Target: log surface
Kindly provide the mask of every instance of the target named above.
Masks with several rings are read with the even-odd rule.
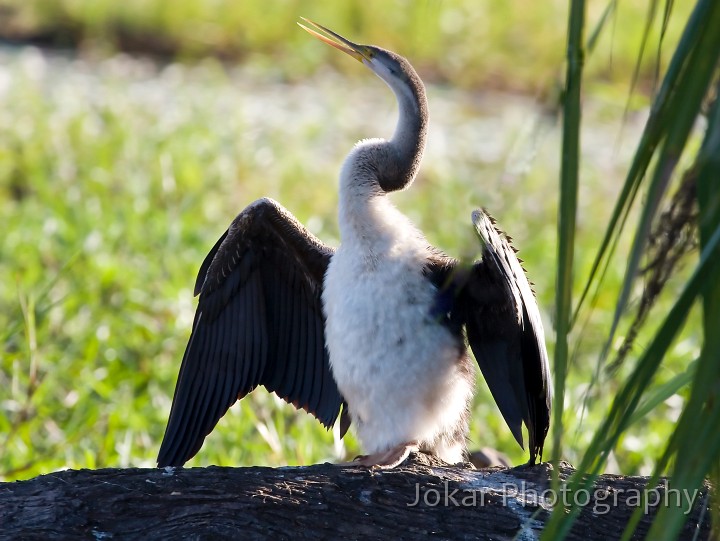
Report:
[[[532,467],[476,469],[447,465],[422,455],[412,456],[409,461],[392,471],[372,471],[362,468],[325,464],[303,467],[270,468],[264,467],[229,468],[68,470],[12,483],[0,483],[0,538],[5,539],[325,539],[419,539],[429,537],[445,539],[538,539],[557,495],[549,491],[552,468],[548,463]],[[648,478],[604,475],[599,478],[569,537],[583,541],[618,538],[633,511],[643,502],[632,499],[633,491],[643,491]],[[710,527],[706,487],[686,506],[690,509],[682,539],[708,539]],[[667,495],[663,479],[655,492],[649,491],[650,500],[660,499],[647,509],[634,537],[644,539],[658,506],[663,505]],[[560,477],[565,480],[574,470],[567,464],[560,465]]]

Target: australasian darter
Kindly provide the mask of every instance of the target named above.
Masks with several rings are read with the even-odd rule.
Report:
[[[202,263],[194,289],[199,301],[192,332],[181,366],[168,424],[158,457],[158,466],[181,465],[197,453],[206,437],[232,404],[260,385],[298,407],[307,410],[329,429],[340,415],[342,436],[351,423],[368,455],[356,459],[357,465],[394,467],[416,450],[434,454],[450,464],[465,459],[469,410],[477,372],[467,350],[466,340],[514,437],[523,446],[522,422],[528,429],[530,464],[541,455],[548,428],[552,393],[542,325],[536,300],[513,248],[485,211],[475,211],[471,217],[481,244],[481,260],[466,266],[431,246],[420,231],[392,205],[387,195],[412,185],[425,147],[428,115],[424,85],[408,61],[395,53],[373,46],[358,45],[309,20],[322,34],[303,26],[308,32],[364,64],[389,86],[397,98],[400,114],[393,138],[360,140],[345,159],[339,178],[339,226],[342,244],[335,250],[318,240],[278,203],[266,197],[251,204],[239,214]]]

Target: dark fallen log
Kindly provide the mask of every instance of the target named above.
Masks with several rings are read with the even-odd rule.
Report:
[[[173,470],[135,469],[71,470],[45,475],[26,481],[0,484],[0,536],[4,539],[63,539],[72,538],[117,539],[418,539],[431,536],[448,539],[536,539],[547,519],[554,499],[564,497],[549,491],[552,468],[548,463],[532,467],[475,469],[446,466],[420,454],[393,471],[376,471],[325,464],[303,467],[270,468],[264,467],[230,468],[215,467]],[[569,538],[587,540],[617,538],[636,507],[644,504],[640,497],[648,478],[603,475],[589,494],[583,510]],[[706,489],[680,498],[689,511],[682,539],[707,539],[711,528]],[[663,481],[648,493],[647,508],[635,536],[644,539],[657,508],[673,497]],[[574,470],[567,464],[560,465],[560,477],[565,480]],[[577,503],[585,503],[584,494]]]

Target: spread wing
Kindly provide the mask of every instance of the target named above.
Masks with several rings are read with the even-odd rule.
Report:
[[[468,341],[491,391],[517,442],[523,447],[521,425],[523,421],[528,429],[530,463],[534,463],[537,456],[541,456],[549,424],[552,395],[549,366],[544,339],[544,332],[536,299],[521,264],[507,238],[497,229],[493,220],[484,211],[474,211],[472,217],[475,228],[482,245],[482,259],[474,265],[465,289],[467,305],[466,326]]]
[[[474,211],[473,222],[482,246],[482,259],[467,267],[450,258],[442,257],[431,263],[434,280],[439,287],[438,302],[447,313],[451,324],[458,327],[464,325],[468,341],[490,390],[505,420],[517,442],[523,447],[522,422],[527,426],[529,438],[530,463],[535,463],[536,457],[541,456],[549,424],[552,393],[548,360],[539,308],[522,266],[507,238],[497,229],[493,220],[484,211]]]
[[[333,426],[343,401],[332,375],[325,343],[321,296],[323,278],[333,252],[305,229],[292,215],[276,202],[267,198],[256,201],[240,213],[203,262],[194,288],[199,300],[191,336],[182,361],[168,423],[158,457],[158,466],[182,465],[198,452],[205,438],[233,403],[261,385],[298,407],[311,412],[326,428]]]

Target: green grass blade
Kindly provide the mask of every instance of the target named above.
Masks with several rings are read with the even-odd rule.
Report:
[[[658,45],[658,50],[656,56],[655,77],[656,81],[659,79],[661,66],[661,58],[662,46],[666,37],[673,6],[674,6],[674,0],[666,0]]]
[[[646,399],[642,401],[629,421],[629,425],[632,425],[643,419],[646,415],[679,391],[687,385],[691,383],[696,373],[697,358],[690,363],[685,371],[678,374],[654,390]]]
[[[676,100],[672,100],[680,79],[685,71],[686,56],[696,43],[698,30],[707,24],[707,18],[713,6],[708,2],[698,2],[687,24],[654,103],[621,191],[618,197],[606,230],[582,292],[576,305],[573,321],[575,321],[592,287],[600,287],[597,279],[599,271],[606,268],[615,250],[620,233],[624,230],[628,215],[655,150],[668,132],[668,119],[673,113],[673,106]]]
[[[690,399],[677,425],[674,451],[677,457],[674,468],[672,481],[673,485],[681,490],[692,490],[699,487],[720,461],[720,441],[717,437],[720,414],[720,365],[717,361],[720,356],[720,335],[717,331],[720,327],[720,282],[711,279],[703,294],[703,316],[704,338],[703,347]],[[704,252],[710,248],[709,242],[712,236],[713,229],[720,229],[720,192],[718,184],[720,180],[720,101],[716,98],[709,116],[709,122],[705,138],[698,157],[698,190],[700,242]],[[650,532],[678,532],[685,520],[681,509],[669,508],[660,512]],[[720,253],[716,250],[711,256],[715,269],[715,276],[720,272]]]
[[[663,454],[658,460],[655,465],[654,471],[646,483],[646,487],[655,487],[661,476],[661,475],[677,451],[679,436],[677,429],[671,436]],[[643,500],[640,505],[636,508],[626,526],[620,541],[630,541],[633,537],[636,528],[642,517],[645,506],[645,500],[646,496],[643,492]],[[672,532],[669,530],[662,530],[661,534],[658,529],[654,538],[673,540],[677,538],[677,532]],[[682,412],[679,422],[682,423],[687,414],[687,409]],[[668,482],[668,488],[671,488],[669,483],[673,483],[673,489],[676,488],[676,480],[672,480]],[[707,435],[707,430],[703,429],[703,437]],[[712,426],[709,422],[708,425]]]
[[[616,306],[615,315],[602,357],[604,358],[611,344],[622,314],[630,297],[630,292],[636,276],[649,234],[651,223],[656,214],[673,172],[686,144],[715,72],[715,68],[720,56],[720,32],[716,32],[720,25],[720,3],[705,2],[714,4],[709,7],[706,19],[694,29],[695,41],[686,43],[684,47],[679,47],[676,53],[682,55],[685,61],[673,95],[670,99],[672,115],[668,119],[666,128],[667,135],[660,153],[648,191],[647,200],[643,207],[631,250],[623,284]]]
[[[606,6],[599,20],[593,29],[586,43],[586,54],[589,54],[593,52],[601,34],[611,15],[615,13],[617,6],[617,0],[611,0]]]
[[[678,447],[676,453],[675,468],[669,480],[668,485],[669,490],[685,491],[691,493],[696,489],[700,489],[706,476],[716,464],[720,451],[720,431],[716,430],[720,423],[720,405],[717,400],[718,392],[711,394],[715,399],[702,413],[701,421],[703,429],[693,431],[690,442],[677,437]],[[648,534],[648,539],[665,539],[672,540],[677,539],[679,533],[687,518],[682,506],[678,506],[671,497],[669,505],[661,507]],[[696,425],[699,419],[692,414],[681,417],[681,422],[690,425]],[[711,395],[705,398],[710,399]]]
[[[713,8],[706,3],[699,3],[691,17],[659,93],[615,211],[583,296],[587,293],[601,262],[609,260],[610,253],[604,252],[608,246],[615,246],[620,233],[624,228],[628,213],[655,150],[662,144],[661,151],[650,183],[648,201],[643,208],[632,251],[610,334],[609,345],[629,295],[629,291],[643,253],[651,221],[655,214],[676,164],[684,148],[707,88],[715,58],[699,55],[698,51],[713,50],[713,36],[706,30],[714,25]],[[601,429],[597,432],[570,484],[571,490],[588,489],[605,464],[609,454],[632,420],[641,398],[654,376],[670,344],[684,324],[688,312],[708,276],[708,261],[703,259],[676,303],[628,380],[620,390]],[[568,534],[579,510],[555,509],[542,537],[549,539],[561,538]],[[558,301],[558,315],[563,306]],[[558,329],[558,343],[563,337]],[[558,317],[559,327],[564,322]],[[558,299],[562,299],[562,293],[558,292]]]
[[[562,454],[562,423],[564,396],[568,359],[568,335],[571,329],[570,318],[572,307],[572,284],[577,205],[581,112],[581,86],[584,57],[583,46],[583,34],[585,15],[585,0],[572,0],[568,25],[567,68],[564,101],[562,155],[559,194],[558,229],[557,277],[555,307],[556,313],[556,337],[554,371],[554,383],[555,395],[553,413],[553,461],[559,461]]]
[[[645,24],[637,57],[626,102],[625,115],[626,116],[629,109],[631,97],[634,93],[638,81],[640,77],[642,62],[652,26],[657,14],[658,0],[652,0],[648,5],[648,12],[645,20]]]
[[[683,325],[689,311],[697,297],[714,278],[715,264],[720,246],[720,227],[718,227],[703,251],[699,262],[680,295],[660,327],[630,376],[621,387],[602,426],[595,434],[575,473],[568,482],[570,491],[581,490],[589,490],[605,464],[610,453],[627,427],[637,407],[641,397],[660,365],[668,348]],[[575,507],[568,512],[559,506],[553,511],[543,534],[543,539],[562,539],[568,534],[580,509]]]

